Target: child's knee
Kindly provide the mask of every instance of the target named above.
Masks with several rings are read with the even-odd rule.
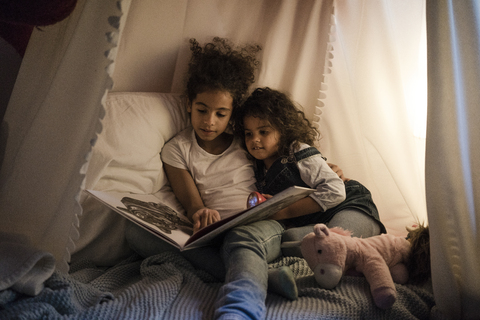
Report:
[[[229,255],[232,251],[240,248],[244,249],[248,249],[266,257],[268,252],[272,250],[270,247],[277,246],[280,248],[281,236],[283,233],[283,227],[278,222],[271,220],[265,220],[234,228],[227,233],[223,241],[223,253]]]

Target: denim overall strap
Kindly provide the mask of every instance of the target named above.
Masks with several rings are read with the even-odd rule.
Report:
[[[274,162],[266,174],[263,161],[256,160],[255,167],[255,172],[257,183],[257,189],[262,193],[274,195],[294,185],[304,187],[309,187],[301,178],[299,170],[297,166],[297,162],[314,155],[321,154],[315,147],[309,147],[298,152],[292,153],[287,157],[281,157]]]

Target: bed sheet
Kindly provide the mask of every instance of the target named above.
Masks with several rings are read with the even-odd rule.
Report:
[[[215,297],[222,283],[204,271],[196,269],[180,255],[175,253],[163,253],[144,259],[136,254],[110,268],[99,268],[86,261],[80,261],[72,265],[69,276],[55,271],[45,283],[45,287],[38,296],[30,297],[9,289],[0,292],[0,319],[169,319],[213,319]],[[291,301],[270,292],[267,297],[267,319],[391,319],[428,319],[435,303],[430,285],[420,286],[408,285],[397,285],[398,297],[392,308],[387,310],[381,310],[374,305],[366,280],[362,277],[345,276],[334,290],[326,290],[318,287],[304,259],[293,257],[283,257],[271,264],[271,268],[287,265],[291,268],[296,278],[299,291],[299,300]]]

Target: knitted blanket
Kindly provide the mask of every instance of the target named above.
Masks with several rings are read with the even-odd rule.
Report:
[[[70,274],[66,275],[56,272],[45,282],[45,287],[37,296],[31,297],[9,289],[0,292],[0,319],[166,319],[212,319],[216,295],[221,284],[206,272],[194,269],[192,265],[178,254],[164,253],[143,260],[138,256],[134,256],[113,267],[104,270],[95,267],[85,262],[72,265]],[[434,302],[431,286],[422,287],[410,285],[397,285],[398,299],[390,310],[380,310],[373,303],[368,284],[363,277],[344,277],[336,288],[332,290],[320,289],[316,284],[311,272],[304,259],[289,257],[285,257],[271,264],[270,268],[288,264],[295,274],[299,291],[299,300],[290,301],[270,292],[267,298],[267,319],[402,319],[428,319]]]

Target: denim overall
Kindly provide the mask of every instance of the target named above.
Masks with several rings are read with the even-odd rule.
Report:
[[[255,166],[255,175],[259,192],[267,194],[274,195],[291,186],[310,187],[301,178],[297,163],[313,155],[321,154],[315,147],[310,147],[300,151],[278,159],[277,159],[266,173],[263,161],[256,161]],[[319,212],[294,218],[283,220],[282,222],[287,228],[319,223],[328,223],[335,214],[345,209],[355,209],[361,211],[375,219],[379,225],[382,233],[386,233],[385,226],[380,222],[377,208],[372,199],[371,194],[368,189],[358,182],[354,180],[345,181],[346,195],[346,199],[338,205],[323,212]]]

